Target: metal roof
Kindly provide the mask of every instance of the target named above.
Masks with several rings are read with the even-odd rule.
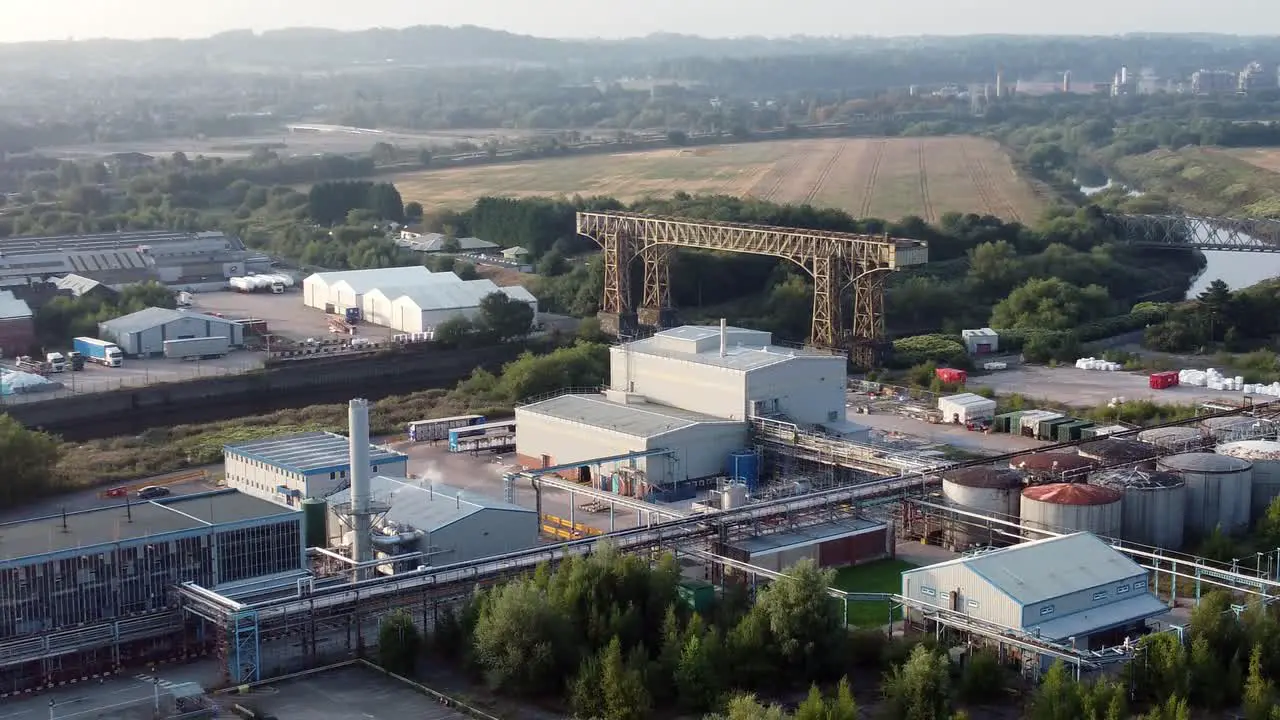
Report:
[[[770,333],[731,327],[726,329],[728,340],[725,355],[721,356],[718,342],[708,344],[708,339],[720,335],[719,327],[701,326],[684,326],[658,333],[653,336],[613,348],[611,352],[633,353],[674,359],[740,371],[749,371],[785,362],[806,361],[815,358],[840,357],[830,353],[816,350],[789,348],[768,344],[771,340]],[[673,346],[672,340],[678,341],[686,347]],[[740,344],[741,338],[745,338],[753,344]],[[695,352],[694,347],[705,348]]]
[[[0,525],[0,562],[49,553],[140,539],[167,533],[196,530],[249,520],[285,515],[294,515],[299,512],[231,489],[151,501],[139,501],[66,514],[65,519],[61,514]]]
[[[459,309],[478,307],[483,299],[492,293],[501,293],[518,302],[536,302],[536,298],[524,288],[519,286],[501,287],[486,279],[449,283],[434,283],[404,290],[394,302],[411,304],[419,311],[425,311]]]
[[[79,297],[99,287],[105,287],[103,284],[96,280],[72,273],[55,279],[53,284],[59,289],[70,291],[74,296]]]
[[[1250,469],[1253,465],[1249,460],[1228,455],[1222,455],[1210,453],[1185,453],[1161,458],[1158,462],[1158,466],[1163,469],[1184,472],[1219,473],[1234,473]]]
[[[786,531],[759,535],[731,543],[731,547],[756,555],[769,554],[886,528],[885,523],[862,519],[850,519],[819,524],[792,531]]]
[[[904,572],[904,575],[954,565],[964,565],[1022,606],[1031,605],[1091,588],[1145,576],[1145,570],[1089,532],[1068,535],[1029,542],[975,556],[961,558]]]
[[[172,245],[183,246],[194,244],[205,247],[220,247],[224,249],[243,250],[244,246],[239,238],[219,231],[195,232],[165,230],[161,231],[133,231],[76,235],[48,236],[19,236],[0,239],[0,252],[7,256],[53,253],[101,252],[113,250],[134,251],[140,247],[147,247],[153,252]]]
[[[1015,469],[988,466],[984,467],[973,467],[948,472],[943,474],[943,481],[966,487],[1002,489],[1009,489],[1021,487],[1024,479],[1022,474]]]
[[[420,252],[440,252],[444,251],[447,236],[440,233],[424,233],[413,237],[403,237],[396,240],[396,245]],[[495,249],[499,247],[497,244],[474,237],[460,237],[456,239],[460,251],[470,251]]]
[[[1216,449],[1217,453],[1249,460],[1273,460],[1280,459],[1280,442],[1265,440],[1245,440],[1219,445]]]
[[[318,273],[307,277],[303,283],[315,280],[323,283],[330,288],[340,282],[346,283],[356,294],[363,294],[381,287],[408,287],[423,281],[433,274],[423,266],[403,267]]]
[[[1040,637],[1050,641],[1061,641],[1069,638],[1095,634],[1110,629],[1127,625],[1166,613],[1170,610],[1164,603],[1153,595],[1144,592],[1120,601],[1107,603],[1078,612],[1056,618],[1047,622],[1030,625],[1026,628],[1038,630]]]
[[[30,318],[34,315],[26,302],[16,297],[13,292],[5,290],[0,290],[0,319],[12,319]]]
[[[647,402],[636,402],[625,404],[612,402],[600,395],[586,395],[569,394],[518,408],[517,413],[525,412],[577,423],[634,437],[650,438],[705,423],[714,423],[745,426],[745,424],[711,416]]]
[[[205,314],[165,308],[149,307],[134,313],[100,323],[103,329],[112,333],[130,333],[146,331],[164,324],[185,318],[192,318],[216,323],[227,326],[235,325],[234,321]]]
[[[514,512],[536,514],[535,510],[469,492],[441,483],[428,483],[420,485],[410,481],[378,475],[370,479],[371,495],[380,502],[389,502],[390,509],[383,517],[383,521],[404,525],[426,532],[434,532],[452,523],[482,511]],[[335,493],[326,499],[331,504],[350,502],[350,488]]]
[[[1078,483],[1053,483],[1027,487],[1022,493],[1023,497],[1035,501],[1060,505],[1071,505],[1082,506],[1105,505],[1122,501],[1123,496],[1121,492],[1111,487]]]
[[[262,462],[286,471],[307,473],[348,468],[350,464],[350,451],[348,437],[320,430],[273,438],[226,445],[224,451]],[[370,464],[386,463],[406,460],[406,455],[375,445],[370,444]]]
[[[1043,453],[1033,453],[1016,457],[1009,462],[1011,468],[1029,471],[1055,471],[1063,473],[1078,472],[1096,467],[1097,463],[1094,459],[1082,455],[1062,452],[1047,452]]]

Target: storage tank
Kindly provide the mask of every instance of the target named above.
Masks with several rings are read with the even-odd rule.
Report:
[[[1193,451],[1201,449],[1204,444],[1204,436],[1198,429],[1186,427],[1169,427],[1167,428],[1156,428],[1139,432],[1136,438],[1140,441],[1156,446],[1160,451],[1168,453],[1180,453]]]
[[[1186,533],[1193,537],[1206,537],[1219,525],[1224,533],[1233,534],[1247,529],[1250,516],[1252,462],[1241,458],[1210,453],[1185,453],[1162,458],[1157,464],[1159,470],[1179,473],[1186,482]]]
[[[1059,533],[1088,532],[1104,537],[1117,538],[1122,535],[1122,493],[1112,488],[1082,483],[1055,483],[1028,487],[1022,493],[1020,505],[1022,525],[1026,536],[1035,539],[1048,536],[1034,531],[1044,529]]]
[[[1155,457],[1159,454],[1155,446],[1132,439],[1103,437],[1080,445],[1077,449],[1079,455],[1096,461],[1100,467],[1107,467],[1145,462],[1153,469]]]
[[[1097,461],[1077,454],[1066,452],[1031,453],[1010,460],[1010,467],[1025,474],[1026,481],[1032,483],[1084,481],[1088,473],[1097,467]]]
[[[328,542],[328,504],[323,498],[306,498],[302,502],[304,536],[307,548],[316,547],[326,548]]]
[[[1023,478],[1021,473],[1011,469],[988,466],[961,469],[944,474],[942,485],[944,496],[948,503],[1000,519],[1016,522],[1020,512],[1020,501]],[[1001,536],[980,525],[981,521],[974,518],[967,518],[962,522],[951,523],[946,532],[946,541],[951,548],[960,551],[976,545],[990,545]]]
[[[1220,445],[1215,449],[1218,454],[1239,458],[1252,462],[1251,483],[1251,519],[1256,519],[1264,515],[1273,499],[1280,495],[1280,442],[1268,440],[1246,440]]]
[[[759,483],[759,457],[756,450],[738,450],[730,453],[726,465],[726,474],[732,479],[745,485],[749,493],[755,493]]]
[[[1249,417],[1235,416],[1231,417],[1218,417],[1204,419],[1200,424],[1203,433],[1218,443],[1227,443],[1255,438],[1260,434],[1261,425],[1256,419]]]
[[[1090,483],[1115,489],[1123,493],[1121,537],[1126,541],[1177,551],[1183,544],[1186,518],[1186,483],[1179,474],[1168,472],[1154,472],[1132,468],[1101,471],[1090,478]]]

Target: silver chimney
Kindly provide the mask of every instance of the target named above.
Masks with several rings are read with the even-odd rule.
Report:
[[[371,529],[370,443],[368,401],[364,399],[352,399],[349,404],[349,433],[350,489],[353,539],[352,552],[353,559],[360,563],[372,561]]]
[[[720,323],[720,357],[725,357],[727,352],[727,321],[725,318],[721,318]]]

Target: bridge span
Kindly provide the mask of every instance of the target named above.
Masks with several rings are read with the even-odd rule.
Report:
[[[1118,238],[1126,244],[1143,247],[1241,252],[1280,253],[1280,220],[1269,219],[1210,217],[1187,215],[1107,214],[1106,218]]]

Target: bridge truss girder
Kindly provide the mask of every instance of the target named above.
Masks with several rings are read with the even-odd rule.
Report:
[[[1136,246],[1244,252],[1280,253],[1280,220],[1245,218],[1218,218],[1178,215],[1139,215],[1111,214],[1106,217],[1113,224],[1118,235],[1128,244]]]
[[[815,292],[810,341],[814,346],[848,351],[856,363],[872,366],[884,341],[883,291],[886,274],[902,267],[927,263],[927,243],[876,236],[720,222],[707,222],[620,212],[582,212],[577,215],[577,234],[591,238],[603,248],[604,288],[600,314],[604,328],[615,333],[625,331],[636,315],[632,310],[629,277],[631,261],[640,256],[644,263],[644,289],[640,317],[647,324],[661,326],[672,317],[669,258],[677,247],[778,257],[793,262],[806,270],[814,278]],[[852,285],[852,314],[843,313],[842,297]]]

